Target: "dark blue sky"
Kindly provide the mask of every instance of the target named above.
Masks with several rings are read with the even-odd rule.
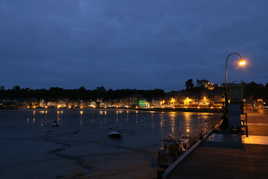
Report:
[[[141,88],[148,89],[152,88],[177,89],[184,87],[184,81],[190,78],[205,78],[219,83],[223,78],[223,68],[225,57],[230,51],[237,51],[251,60],[251,67],[244,71],[231,70],[231,80],[239,80],[263,82],[268,82],[268,75],[267,71],[268,63],[268,22],[267,0],[178,0],[0,0],[0,84],[10,87],[17,84],[23,87],[42,88],[53,86],[59,86],[67,88],[76,88],[83,85],[88,88],[94,88],[103,84],[106,88]]]

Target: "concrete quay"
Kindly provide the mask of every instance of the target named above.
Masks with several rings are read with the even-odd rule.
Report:
[[[177,178],[188,179],[212,178],[227,179],[237,179],[241,178],[245,179],[249,179],[253,178],[258,179],[268,179],[268,110],[261,114],[255,113],[248,114],[248,131],[249,136],[247,137],[243,135],[220,133],[214,133],[192,153],[175,168],[167,178],[172,179],[179,179]]]

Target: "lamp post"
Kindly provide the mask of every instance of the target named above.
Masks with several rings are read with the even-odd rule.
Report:
[[[237,52],[233,52],[229,54],[228,54],[225,61],[224,81],[225,95],[225,103],[224,110],[223,123],[223,127],[226,128],[228,127],[228,119],[227,115],[228,113],[229,95],[228,91],[229,92],[228,84],[229,76],[228,66],[229,64],[230,58],[234,56],[238,56],[239,58],[239,60],[237,62],[238,67],[243,68],[247,66],[247,60],[243,59],[241,55]]]
[[[229,75],[228,72],[229,74],[228,69],[228,65],[231,57],[234,56],[238,56],[239,57],[239,61],[242,60],[242,56],[238,53],[237,52],[233,52],[231,53],[226,57],[225,64],[225,77],[224,81],[225,85],[226,86],[228,82]]]

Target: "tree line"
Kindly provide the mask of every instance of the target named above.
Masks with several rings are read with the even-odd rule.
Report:
[[[111,100],[128,98],[133,97],[144,98],[149,100],[157,98],[158,99],[163,98],[166,94],[164,90],[160,89],[146,90],[128,89],[124,89],[116,90],[108,89],[108,90],[103,87],[97,87],[96,89],[92,90],[87,89],[83,86],[77,89],[66,89],[58,87],[52,87],[48,89],[38,89],[22,88],[19,86],[15,86],[11,89],[6,89],[2,87],[0,89],[0,99],[3,100],[7,99],[10,100],[59,100],[63,99],[74,100],[95,100],[99,99],[106,100]]]
[[[215,94],[217,95],[224,94],[224,91],[223,84],[213,84],[214,89],[212,90],[208,90],[205,85],[209,83],[209,81],[204,79],[202,80],[197,79],[195,82],[193,79],[187,79],[189,80],[185,81],[185,90],[182,90],[182,91],[194,94],[200,94],[204,93],[204,91],[208,93],[209,94]],[[242,87],[244,97],[248,99],[256,99],[260,98],[265,99],[268,103],[268,83],[264,84],[260,83],[257,83],[253,81],[251,82],[242,82],[240,83]]]
[[[77,100],[95,100],[99,99],[106,100],[112,100],[128,98],[133,97],[139,98],[143,98],[148,100],[157,99],[161,99],[173,96],[194,96],[196,97],[204,95],[213,96],[219,96],[224,94],[224,89],[222,85],[214,84],[212,89],[208,89],[207,84],[210,82],[207,80],[196,80],[190,79],[185,81],[185,88],[180,90],[172,91],[167,92],[162,89],[143,90],[133,89],[118,89],[120,90],[107,89],[102,86],[92,90],[87,89],[83,86],[77,89],[66,89],[58,87],[52,87],[48,89],[38,89],[22,88],[19,86],[15,86],[11,89],[7,89],[6,90],[4,86],[0,86],[0,100],[42,100],[40,99],[49,100],[58,100],[62,99]],[[256,99],[261,98],[268,100],[268,84],[259,84],[255,82],[242,82],[244,90],[244,94],[246,98]]]

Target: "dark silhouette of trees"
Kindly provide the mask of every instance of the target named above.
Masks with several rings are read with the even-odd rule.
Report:
[[[21,89],[19,85],[17,85],[13,87],[14,92],[15,91],[19,91]]]
[[[264,98],[268,99],[268,87],[267,85],[259,84],[258,84],[254,82],[249,82],[251,83],[243,83],[244,93],[245,97],[249,98],[253,98],[255,99],[260,98]]]
[[[199,80],[198,84],[195,87],[191,78],[185,82],[186,90],[166,92],[161,89],[146,90],[130,89],[120,89],[118,90],[106,89],[102,86],[95,88],[97,89],[91,90],[87,89],[83,86],[77,89],[65,89],[58,87],[52,87],[48,89],[38,89],[22,88],[19,86],[15,86],[11,89],[7,89],[6,90],[4,86],[0,86],[0,100],[16,100],[20,101],[45,100],[96,100],[100,99],[103,100],[118,100],[128,98],[142,98],[150,101],[154,99],[161,99],[174,96],[187,96],[191,97],[214,96],[222,96],[224,91],[222,86],[215,85],[215,89],[211,90],[200,86],[203,82],[207,82],[207,80]],[[256,99],[260,98],[265,99],[268,103],[268,84],[259,84],[255,82],[245,83],[244,81],[243,85],[244,93],[245,98],[250,99]]]
[[[206,84],[210,83],[209,82],[208,80],[203,79],[201,80],[197,79],[196,82],[196,86],[202,88],[204,88]]]
[[[190,90],[194,88],[193,79],[190,79],[186,81],[185,84],[186,90]]]
[[[4,86],[0,86],[0,91],[4,91],[5,89],[5,87]]]
[[[82,85],[79,89],[79,91],[84,92],[86,91],[86,88],[83,86]]]

